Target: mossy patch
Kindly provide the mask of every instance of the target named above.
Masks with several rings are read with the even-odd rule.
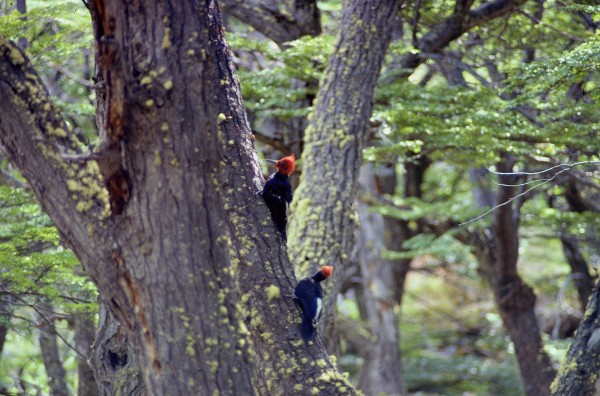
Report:
[[[274,285],[271,285],[266,288],[267,300],[270,301],[279,298],[281,294],[280,288]]]
[[[171,48],[172,45],[170,36],[171,32],[171,30],[168,26],[165,30],[161,45],[162,48],[165,49]]]

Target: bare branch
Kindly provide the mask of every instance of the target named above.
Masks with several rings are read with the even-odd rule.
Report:
[[[434,53],[423,52],[419,54],[426,58],[434,59],[438,61],[444,60],[469,73],[484,86],[490,88],[494,87],[494,85],[480,74],[470,65],[456,58],[450,56],[446,56],[442,54]]]
[[[600,161],[581,161],[583,162],[578,162],[571,164],[559,164],[541,171],[535,172],[497,172],[488,168],[486,169],[491,173],[498,175],[511,175],[515,176],[528,175],[537,175],[545,173],[553,170],[560,167],[567,167],[566,171],[567,170],[571,169],[578,166],[585,165],[595,165],[600,164]]]
[[[48,65],[74,81],[88,88],[94,88],[95,84],[88,80],[82,78],[78,76],[74,73],[67,69],[61,65],[52,62]]]
[[[536,16],[528,13],[522,9],[518,7],[515,11],[527,17],[536,24],[541,24],[558,33],[571,40],[578,42],[582,42],[586,39],[565,32],[561,30],[542,21]]]
[[[52,325],[52,321],[42,313],[40,307],[28,303],[23,299],[17,295],[12,295],[19,300],[21,300],[23,304],[29,307],[35,311],[43,320],[47,325]],[[55,331],[55,335],[60,339],[71,349],[77,354],[85,359],[88,357],[82,353],[65,339],[58,331]]]
[[[600,161],[585,161],[572,164],[561,164],[539,172],[501,172],[489,171],[498,175],[532,175],[544,173],[550,170],[555,169],[561,166],[567,166],[558,172],[550,178],[541,180],[537,180],[539,183],[532,187],[497,205],[480,215],[470,220],[459,224],[458,226],[462,226],[476,221],[495,211],[499,208],[511,203],[516,199],[524,196],[535,189],[549,183],[560,175],[570,170],[574,167],[586,164],[600,164]]]
[[[518,6],[525,2],[525,0],[496,0],[484,4],[473,10],[466,8],[459,8],[460,13],[454,13],[437,24],[431,27],[429,31],[419,40],[418,47],[422,52],[437,52],[444,48],[451,42],[466,32],[475,27],[482,25],[490,20],[507,14],[511,12]],[[426,58],[419,53],[406,55],[401,62],[402,68],[408,70],[401,75],[405,77],[411,74],[413,70],[423,62]]]
[[[282,12],[277,9],[270,8],[259,0],[244,1],[240,0],[224,0],[220,4],[224,12],[229,14],[235,17],[241,21],[251,26],[281,46],[286,42],[294,40],[306,35],[319,35],[321,32],[321,28],[319,11],[314,0],[294,1],[294,10],[285,10],[288,12]]]
[[[292,152],[291,145],[296,142],[292,142],[286,143],[283,138],[272,137],[255,129],[251,131],[254,135],[254,136],[258,141],[271,147],[283,153],[287,153]]]

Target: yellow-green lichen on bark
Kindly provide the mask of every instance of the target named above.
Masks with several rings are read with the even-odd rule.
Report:
[[[74,200],[77,201],[76,206],[76,210],[83,213],[87,212],[98,205],[102,208],[98,218],[102,220],[110,215],[110,208],[108,192],[103,184],[98,165],[96,161],[90,160],[83,164],[75,163],[69,163],[68,165],[71,170],[68,174],[76,173],[76,178],[71,178],[66,181],[66,185],[69,192],[73,193]]]
[[[280,288],[275,285],[270,285],[265,289],[267,296],[267,301],[270,301],[279,298],[281,294]]]
[[[161,45],[162,48],[165,49],[171,48],[172,43],[170,38],[171,30],[169,27],[166,27],[164,33],[164,34]]]
[[[577,370],[578,368],[576,359],[570,359],[561,365],[557,374],[550,386],[550,390],[553,394],[558,390],[559,382],[560,384],[560,379],[572,372]]]

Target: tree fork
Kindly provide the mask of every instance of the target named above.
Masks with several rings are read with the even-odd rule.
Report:
[[[255,193],[263,182],[230,57],[214,1],[200,7],[194,2],[182,2],[179,8],[142,9],[140,4],[96,2],[103,14],[93,19],[107,18],[114,23],[116,48],[124,65],[126,83],[121,158],[132,180],[131,198],[120,214],[112,212],[97,162],[91,157],[84,161],[65,160],[59,152],[73,137],[57,111],[46,113],[30,111],[23,103],[38,104],[35,94],[43,97],[41,108],[53,108],[39,79],[22,93],[9,84],[19,69],[26,64],[25,57],[7,41],[1,41],[0,103],[10,112],[1,117],[0,136],[12,158],[26,176],[43,205],[98,286],[101,296],[127,331],[140,362],[146,388],[153,394],[195,394],[202,392],[285,394],[292,388],[299,393],[354,394],[354,389],[338,371],[320,344],[307,345],[298,342],[299,309],[286,296],[295,283],[293,271],[279,237],[272,232],[267,210]],[[50,141],[44,156],[29,133],[47,134]],[[31,123],[31,119],[49,116],[58,124],[49,130],[45,122]],[[74,143],[67,153],[79,156],[87,154]],[[84,181],[94,189],[82,189],[76,181]],[[235,280],[241,280],[241,304]],[[136,37],[147,37],[148,41],[136,41]],[[181,357],[175,363],[167,356]],[[27,63],[28,74],[36,75]],[[195,67],[181,68],[179,62]]]

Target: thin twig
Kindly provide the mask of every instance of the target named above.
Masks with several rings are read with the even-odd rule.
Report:
[[[449,56],[445,56],[441,54],[433,53],[421,52],[420,55],[425,57],[439,61],[445,60],[470,74],[484,86],[490,88],[495,88],[492,83],[480,74],[470,65],[458,59]]]
[[[37,313],[41,319],[43,319],[48,325],[53,326],[52,321],[45,316],[40,310],[39,307],[33,304],[29,304],[23,299],[17,295],[12,294],[14,297],[22,301],[23,304],[27,305]],[[72,345],[54,328],[54,334],[60,339],[71,349],[77,354],[83,358],[87,360],[88,357]]]
[[[537,175],[542,174],[563,166],[567,167],[566,171],[575,167],[588,164],[591,165],[595,165],[600,164],[600,161],[581,161],[583,162],[578,162],[571,164],[559,164],[541,171],[535,172],[499,172],[486,168],[489,172],[498,175],[511,175],[515,176],[524,175]]]
[[[71,79],[76,82],[88,88],[94,88],[95,84],[91,82],[90,81],[79,77],[74,73],[62,66],[58,64],[51,62],[50,65],[53,68]]]
[[[531,15],[522,9],[517,7],[515,11],[525,16],[535,23],[537,24],[541,24],[558,33],[574,41],[579,42],[585,41],[580,37],[573,35],[563,31],[549,24],[542,21],[534,15]]]
[[[537,180],[533,180],[521,183],[513,184],[498,183],[494,181],[494,184],[498,185],[496,186],[507,187],[520,187],[532,184],[538,182],[544,181],[548,181],[550,179],[535,179]]]
[[[584,162],[570,165],[566,165],[568,167],[559,171],[553,176],[532,187],[500,204],[497,205],[480,215],[472,219],[465,222],[458,224],[459,227],[476,221],[484,217],[499,208],[504,206],[521,197],[525,195],[531,191],[541,186],[550,182],[563,173],[570,170],[574,166],[583,164]],[[492,172],[500,175],[504,174],[505,175],[530,174],[528,173],[510,173]],[[538,174],[546,171],[534,173],[532,174]],[[585,163],[590,163],[590,161],[586,161]],[[556,168],[557,166],[553,167]]]

